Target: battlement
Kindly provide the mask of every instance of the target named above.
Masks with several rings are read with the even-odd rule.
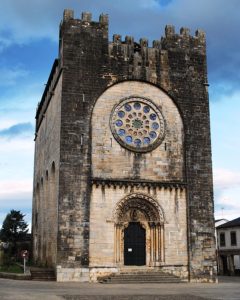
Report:
[[[91,23],[99,23],[99,24],[104,26],[108,25],[108,15],[106,14],[101,14],[99,17],[99,22],[93,21],[92,18],[92,13],[88,12],[82,12],[81,18],[80,19],[76,18],[74,18],[74,11],[70,9],[65,9],[63,15],[63,23],[66,22],[73,21],[73,20],[77,21],[81,21],[82,24]]]
[[[199,29],[196,31],[194,36],[190,35],[190,29],[182,27],[179,33],[175,33],[175,27],[172,25],[167,25],[165,28],[165,36],[158,40],[153,40],[151,48],[149,47],[149,43],[147,38],[142,38],[137,42],[134,41],[134,37],[130,36],[125,36],[125,39],[123,40],[121,35],[117,34],[114,34],[111,43],[114,45],[130,45],[139,44],[141,48],[150,48],[165,49],[167,44],[169,48],[195,48],[195,50],[205,48],[206,41],[205,32]]]
[[[195,31],[195,35],[191,35],[189,28],[182,27],[179,33],[175,33],[175,27],[172,25],[166,25],[165,30],[165,35],[158,40],[153,40],[151,47],[149,47],[148,38],[141,38],[138,42],[134,41],[134,37],[127,35],[123,41],[122,36],[118,34],[114,34],[111,42],[110,40],[110,44],[118,46],[123,45],[134,46],[135,50],[139,51],[144,48],[152,48],[165,50],[174,49],[172,48],[181,49],[188,49],[205,52],[206,42],[205,32],[199,29]],[[63,15],[63,19],[62,24],[70,23],[76,26],[72,26],[72,29],[76,29],[76,27],[81,27],[92,26],[94,27],[99,26],[104,29],[108,30],[108,24],[109,22],[107,14],[100,14],[98,22],[92,20],[92,14],[89,12],[83,12],[80,19],[74,17],[74,11],[70,9],[65,9]],[[103,37],[108,37],[108,34],[106,35]]]
[[[137,80],[145,80],[159,85],[166,90],[170,89],[169,79],[168,75],[173,69],[175,74],[180,77],[191,73],[192,78],[194,69],[198,68],[198,74],[203,74],[197,78],[205,84],[207,82],[205,65],[206,45],[205,33],[201,30],[197,30],[194,36],[190,34],[190,29],[183,27],[176,33],[174,25],[167,25],[165,28],[165,35],[159,39],[153,40],[151,46],[148,39],[143,37],[136,41],[133,36],[126,35],[124,39],[120,34],[114,34],[112,40],[109,40],[108,31],[108,24],[109,22],[107,14],[101,14],[98,21],[93,21],[91,12],[83,12],[79,18],[74,18],[74,11],[70,9],[65,9],[60,27],[59,57],[55,64],[37,111],[36,117],[38,129],[48,104],[51,98],[61,73],[62,72],[66,73],[75,70],[76,74],[80,74],[80,69],[83,78],[89,71],[89,62],[94,69],[94,72],[104,72],[100,77],[112,83],[118,80],[134,79]],[[201,62],[201,70],[196,63],[199,59]],[[114,74],[122,74],[118,77]],[[81,61],[81,68],[78,66]]]

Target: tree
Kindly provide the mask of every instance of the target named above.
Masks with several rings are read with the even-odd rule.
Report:
[[[26,238],[28,231],[28,225],[24,220],[25,215],[20,212],[21,211],[12,210],[6,216],[1,229],[0,232],[0,239],[2,242],[9,243],[12,249],[12,254],[16,254],[16,248],[17,242],[22,240]]]

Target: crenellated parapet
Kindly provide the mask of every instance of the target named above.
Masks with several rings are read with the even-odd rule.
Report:
[[[206,41],[205,32],[199,29],[196,31],[194,36],[190,35],[190,29],[183,27],[181,28],[179,33],[175,33],[175,27],[172,25],[167,25],[165,28],[165,37],[162,37],[161,40],[162,49],[179,49],[191,51],[197,51],[203,54],[205,54],[206,46]]]
[[[88,12],[82,12],[81,17],[80,19],[76,18],[74,18],[74,11],[70,9],[65,9],[63,15],[63,20],[62,22],[74,21],[74,20],[79,22],[79,20],[82,24],[87,23],[92,23],[90,22],[98,23],[105,26],[108,25],[108,15],[106,14],[101,14],[99,17],[99,22],[96,22],[92,20],[92,13]]]
[[[206,44],[205,33],[201,30],[197,30],[194,36],[190,35],[190,30],[187,28],[181,28],[179,33],[175,33],[175,28],[171,25],[167,25],[165,29],[165,36],[158,40],[153,40],[152,45],[149,45],[148,39],[142,38],[137,42],[132,36],[127,36],[123,40],[120,34],[114,34],[112,41],[109,42],[109,49],[110,63],[113,70],[120,68],[123,75],[123,79],[143,79],[151,82],[155,84],[160,84],[165,90],[169,90],[171,87],[169,80],[169,74],[174,67],[174,74],[181,73],[185,73],[177,76],[186,76],[192,68],[190,67],[199,59],[195,57],[205,57],[206,53]],[[174,53],[174,60],[178,57],[181,62],[177,66],[176,62],[171,60],[171,53]],[[201,81],[205,82],[206,71],[203,67]],[[175,55],[177,52],[179,55]]]
[[[177,34],[173,25],[167,25],[165,28],[165,35],[158,40],[153,40],[152,44],[145,38],[141,38],[137,41],[131,36],[126,35],[124,39],[120,34],[114,34],[110,42],[108,38],[108,14],[101,14],[98,21],[93,21],[91,12],[84,12],[77,19],[74,15],[74,11],[69,9],[65,9],[63,15],[63,19],[60,25],[59,54],[58,65],[54,72],[57,73],[65,68],[65,73],[72,68],[77,68],[77,64],[73,61],[81,61],[81,66],[82,77],[84,77],[85,67],[87,71],[90,61],[92,66],[99,67],[98,72],[102,72],[101,79],[108,81],[108,86],[119,80],[135,79],[136,80],[145,80],[158,85],[170,92],[172,84],[170,78],[176,77],[177,78],[182,77],[191,80],[200,81],[200,84],[207,85],[206,68],[206,40],[205,33],[201,30],[197,30],[194,36],[190,35],[190,29],[182,27]],[[44,95],[37,111],[37,128],[38,128],[54,89],[54,84],[47,83]],[[54,83],[56,81],[51,79],[59,76],[55,76],[51,73],[49,80]],[[99,65],[100,61],[104,61],[104,67]],[[201,64],[197,63],[200,59]]]
[[[66,28],[64,27],[68,24],[73,31],[78,29],[81,28],[88,28],[86,27],[93,28],[100,28],[106,30],[104,31],[108,31],[108,15],[106,14],[101,14],[99,17],[99,21],[93,21],[92,18],[92,13],[88,12],[82,12],[81,17],[77,18],[74,17],[74,11],[69,9],[65,9],[63,15],[63,19],[60,25],[60,37],[62,32],[61,29]]]
[[[121,35],[114,33],[112,41],[109,42],[109,48],[110,56],[118,56],[118,54],[123,54],[125,58],[130,56],[134,53],[142,54],[148,52],[155,52],[151,49],[165,50],[174,49],[179,49],[191,51],[197,51],[205,53],[205,49],[206,43],[205,33],[201,30],[197,30],[194,36],[190,35],[190,29],[182,27],[179,33],[175,33],[175,27],[172,25],[167,25],[165,28],[165,35],[159,40],[155,40],[152,42],[152,46],[149,46],[148,39],[142,38],[138,41],[134,41],[134,38],[130,36],[126,36],[124,40],[123,40]],[[95,28],[104,29],[105,31],[105,37],[109,37],[106,36],[108,29],[108,14],[100,14],[98,22],[92,20],[92,14],[89,12],[83,12],[80,18],[74,18],[74,11],[69,9],[64,9],[63,19],[61,23],[61,29],[65,27],[68,24],[73,32],[79,29],[88,28],[88,31]]]
[[[154,54],[163,50],[171,50],[194,51],[205,54],[206,41],[205,37],[205,33],[201,30],[197,30],[194,36],[190,35],[190,30],[187,28],[181,28],[179,33],[175,33],[175,28],[171,25],[167,25],[165,28],[165,36],[158,40],[153,40],[152,45],[153,46],[149,46],[148,39],[142,38],[138,41],[134,41],[134,38],[130,36],[126,36],[124,40],[122,38],[120,34],[114,34],[112,40],[109,44],[109,50],[110,56],[114,56],[117,57],[122,54],[127,59],[136,52],[138,55],[148,55]]]

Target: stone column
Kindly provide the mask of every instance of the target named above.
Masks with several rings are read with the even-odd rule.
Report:
[[[161,225],[160,228],[160,252],[161,262],[164,262],[165,261],[164,250],[164,225]]]
[[[118,265],[121,261],[121,226],[119,224],[115,224],[115,261]]]
[[[152,223],[149,224],[150,230],[150,265],[153,266],[154,264],[154,241],[153,243],[154,239],[154,232],[153,230],[154,228]]]
[[[156,229],[156,265],[158,266],[160,265],[161,257],[161,229],[160,224],[157,224]]]

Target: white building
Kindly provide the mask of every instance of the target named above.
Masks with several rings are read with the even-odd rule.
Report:
[[[216,228],[217,232],[217,239],[218,261],[218,269],[220,275],[233,275],[240,274],[240,217],[233,220],[220,225]]]

